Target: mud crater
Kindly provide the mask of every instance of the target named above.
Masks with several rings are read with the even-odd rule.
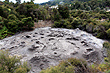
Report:
[[[73,57],[85,59],[88,63],[92,63],[96,62],[101,63],[103,60],[103,55],[102,51],[103,43],[104,41],[93,36],[92,35],[78,29],[72,30],[68,29],[54,28],[48,27],[44,27],[46,28],[38,28],[34,30],[35,31],[21,33],[17,35],[11,36],[13,37],[6,38],[2,40],[0,40],[0,49],[9,49],[10,55],[17,55],[17,54],[22,56],[21,62],[22,61],[28,61],[31,65],[32,68],[31,69],[30,73],[39,73],[42,69],[46,69],[47,67],[52,66],[58,65],[59,61],[61,61],[61,60]]]

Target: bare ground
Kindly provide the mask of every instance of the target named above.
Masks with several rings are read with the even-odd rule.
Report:
[[[34,27],[35,28],[47,27],[51,27],[53,23],[52,21],[41,21],[43,20],[33,23],[35,24]]]

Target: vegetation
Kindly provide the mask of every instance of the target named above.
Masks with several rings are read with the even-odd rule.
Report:
[[[86,61],[82,60],[83,59],[70,58],[67,60],[63,61],[62,60],[58,66],[52,67],[45,70],[43,70],[39,73],[81,73],[79,72],[84,73],[94,73],[101,72],[99,70],[94,68],[94,69],[91,67],[87,66],[87,65]]]
[[[32,29],[33,26],[34,28],[34,22],[37,22],[39,20],[50,20],[54,22],[54,23],[53,27],[62,28],[67,28],[71,29],[80,28],[82,30],[84,30],[91,33],[96,36],[100,38],[109,39],[110,35],[109,36],[110,21],[109,23],[110,17],[109,11],[106,10],[109,10],[110,1],[108,0],[83,0],[79,1],[71,0],[62,0],[64,3],[57,6],[59,7],[55,8],[50,8],[51,6],[51,2],[56,3],[52,5],[60,4],[57,2],[61,2],[61,0],[54,0],[50,1],[50,4],[48,4],[49,2],[47,4],[43,4],[46,6],[35,4],[34,5],[33,0],[30,2],[25,2],[20,4],[19,2],[22,2],[19,0],[17,0],[17,4],[16,2],[15,4],[6,0],[7,1],[1,2],[4,5],[0,5],[0,30],[3,32],[0,32],[0,39],[2,39],[4,38],[12,35],[23,30],[28,30]],[[3,33],[4,35],[4,36],[2,35]]]
[[[38,20],[50,20],[55,23],[52,26],[56,28],[66,28],[71,29],[80,28],[80,29],[88,32],[93,34],[94,36],[105,39],[110,39],[110,10],[109,12],[110,6],[110,0],[52,0],[46,3],[40,4],[42,5],[34,4],[33,0],[32,0],[29,2],[19,3],[22,1],[20,0],[15,0],[17,1],[16,3],[10,2],[8,1],[10,0],[6,0],[3,2],[0,1],[0,39],[2,39],[10,36],[15,34],[16,33],[25,30],[31,30],[34,26],[34,22],[38,23]],[[108,55],[105,59],[105,63],[104,64],[96,65],[92,65],[92,68],[87,66],[81,59],[81,61],[77,59],[68,59],[67,61],[63,61],[57,66],[46,69],[48,70],[44,70],[40,73],[52,73],[61,72],[68,73],[75,72],[77,68],[78,71],[81,71],[80,70],[85,73],[86,71],[90,73],[93,72],[95,73],[99,71],[109,73],[110,71],[110,43],[106,42],[104,44],[104,48],[106,48]],[[18,58],[14,57],[16,56],[10,58],[7,53],[0,52],[1,54],[0,60],[1,59],[0,63],[4,62],[2,63],[4,64],[0,64],[0,72],[5,73],[24,73],[28,71],[30,69],[26,68],[26,65],[21,65],[21,64]],[[58,5],[58,7],[52,8],[50,7],[55,5]],[[20,64],[15,66],[15,64],[18,64],[18,63]]]
[[[15,56],[10,56],[8,52],[4,51],[0,51],[0,73],[27,73],[30,69],[28,67],[26,62],[25,61],[22,65],[21,63],[19,57]]]
[[[107,51],[107,57],[105,57],[105,63],[104,64],[100,64],[98,67],[100,71],[104,71],[105,73],[109,73],[110,71],[110,43],[109,42],[105,42],[103,45],[105,50]]]

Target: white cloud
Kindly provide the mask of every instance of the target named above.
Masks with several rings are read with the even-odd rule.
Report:
[[[39,3],[48,2],[50,0],[34,0],[34,3]],[[31,0],[21,0],[22,4],[24,1],[26,2],[29,1],[30,3]],[[15,3],[16,3],[16,0],[9,0],[11,3],[11,1]],[[4,0],[0,0],[1,1],[6,1]]]

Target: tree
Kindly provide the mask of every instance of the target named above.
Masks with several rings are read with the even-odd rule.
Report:
[[[64,17],[64,19],[69,17],[69,8],[66,6],[59,5],[58,8],[58,10],[60,14],[62,17],[63,19]]]
[[[59,21],[61,18],[61,16],[57,9],[53,9],[53,13],[54,17],[53,19],[56,21]]]
[[[21,2],[21,0],[16,0],[16,1],[19,5]]]
[[[14,14],[10,14],[8,17],[8,20],[16,20],[17,18]]]
[[[10,14],[7,18],[8,19],[4,19],[4,23],[6,27],[7,27],[9,31],[14,32],[16,32],[20,30],[21,28],[21,23],[18,19],[14,14]]]
[[[29,18],[24,18],[21,20],[23,25],[24,26],[29,28],[27,29],[31,29],[34,25],[34,22],[31,17],[27,17]]]
[[[31,2],[34,2],[34,0],[31,0]]]
[[[109,38],[110,38],[110,27],[106,32]]]
[[[10,1],[8,0],[4,0],[8,2]]]

